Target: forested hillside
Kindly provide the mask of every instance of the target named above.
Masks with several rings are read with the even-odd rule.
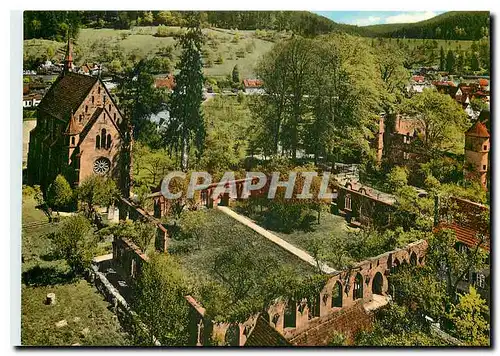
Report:
[[[363,28],[372,36],[380,37],[407,38],[438,39],[455,40],[478,40],[489,35],[489,12],[463,12],[455,11],[445,13],[424,21],[408,24],[388,24],[368,26]]]
[[[35,11],[25,11],[24,16],[24,39],[39,38],[58,40],[64,39],[69,28],[73,37],[77,34],[79,27],[101,28],[128,29],[133,26],[164,25],[169,26],[186,26],[189,17],[194,13],[190,11]],[[281,31],[285,30],[306,36],[311,36],[339,31],[347,32],[353,34],[366,35],[365,30],[360,27],[336,23],[322,16],[304,11],[204,11],[196,13],[204,27],[215,27],[227,29],[250,30],[263,29]]]
[[[368,37],[417,38],[430,39],[463,40],[478,40],[489,35],[489,12],[448,12],[424,21],[408,24],[386,24],[361,27],[337,23],[325,17],[306,11],[202,11],[196,13],[204,27],[215,27],[227,29],[250,30],[262,29],[282,31],[286,30],[305,36],[312,36],[334,32],[341,32]],[[135,26],[163,25],[170,26],[183,26],[187,24],[188,18],[196,12],[190,11],[25,11],[24,16],[24,39],[41,38],[63,41],[69,29],[71,37],[76,36],[80,28],[103,28],[126,29]]]

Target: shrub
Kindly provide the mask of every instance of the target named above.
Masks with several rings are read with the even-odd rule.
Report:
[[[408,184],[408,172],[406,168],[402,167],[396,166],[387,174],[387,182],[389,189],[393,192],[397,191],[398,189],[402,188]]]
[[[73,273],[77,274],[82,272],[89,267],[97,247],[97,239],[93,233],[92,224],[82,215],[76,215],[63,220],[57,231],[51,236],[55,247],[55,252],[60,256],[66,260]]]
[[[67,181],[62,175],[58,175],[52,184],[48,187],[47,194],[47,202],[53,209],[59,210],[68,206],[72,202],[73,198],[73,191]]]

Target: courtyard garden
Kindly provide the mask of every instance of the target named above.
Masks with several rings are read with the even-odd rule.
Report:
[[[76,345],[89,346],[93,345],[106,346],[117,346],[129,344],[129,337],[122,329],[114,313],[109,309],[109,305],[94,287],[81,277],[73,275],[66,261],[55,253],[54,245],[49,236],[57,230],[58,224],[48,222],[48,217],[40,210],[36,208],[37,204],[32,194],[23,194],[22,215],[22,246],[21,327],[21,344],[29,346],[67,346]],[[56,303],[52,305],[45,305],[46,295],[53,292],[56,297]],[[108,248],[105,242],[98,247],[101,252],[108,252]]]

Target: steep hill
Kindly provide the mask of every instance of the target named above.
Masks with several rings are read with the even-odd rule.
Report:
[[[364,28],[370,36],[383,37],[404,38],[425,38],[455,40],[478,40],[489,33],[490,17],[490,13],[486,11],[480,11],[474,12],[466,11],[454,11],[444,13],[430,19],[414,23],[400,24],[388,24],[365,26]]]

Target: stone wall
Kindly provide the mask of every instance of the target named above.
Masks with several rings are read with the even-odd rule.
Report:
[[[306,331],[297,335],[288,341],[294,345],[301,346],[327,346],[332,340],[336,333],[341,333],[347,337],[347,343],[352,343],[353,339],[357,332],[370,329],[373,321],[373,314],[366,312],[363,307],[363,303],[359,303],[349,308],[342,309],[337,312],[332,314],[322,323],[315,323]]]

